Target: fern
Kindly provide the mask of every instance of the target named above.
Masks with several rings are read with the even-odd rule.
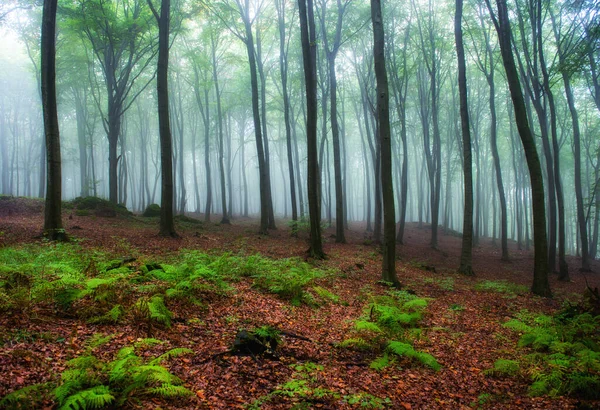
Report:
[[[387,350],[399,356],[403,356],[411,359],[415,359],[421,363],[437,371],[441,369],[441,365],[437,362],[433,356],[429,354],[424,352],[416,351],[413,346],[407,343],[396,341],[392,341],[388,343]]]
[[[338,347],[347,348],[351,348],[359,350],[370,350],[372,347],[367,341],[361,338],[348,338],[350,339],[346,339],[338,344],[337,345]]]
[[[107,362],[100,360],[91,353],[71,360],[67,364],[67,369],[61,374],[61,384],[53,391],[61,409],[67,409],[71,410],[104,408],[109,405],[119,407],[123,406],[128,399],[143,395],[153,395],[167,398],[188,396],[192,394],[182,385],[182,380],[159,364],[170,358],[192,352],[188,349],[178,348],[170,350],[158,357],[145,359],[135,353],[136,346],[125,346],[118,351],[113,361]],[[141,341],[149,345],[158,342],[154,338]],[[88,343],[89,347],[95,343]]]
[[[519,320],[515,319],[512,319],[507,322],[503,324],[503,326],[509,329],[520,332],[529,332],[533,329],[528,325]]]
[[[367,331],[377,333],[381,333],[383,332],[381,328],[375,323],[369,321],[363,320],[359,320],[355,322],[355,327],[354,325],[355,330],[360,331]]]
[[[39,407],[41,399],[47,393],[49,386],[47,383],[42,383],[24,387],[6,395],[0,401],[0,408],[9,409],[30,409]]]
[[[160,364],[165,361],[174,358],[188,354],[193,354],[193,350],[186,348],[175,348],[170,350],[153,360],[148,363],[152,365]]]
[[[419,311],[427,307],[428,303],[426,299],[421,298],[417,298],[404,303],[403,307],[407,310]]]
[[[148,389],[148,392],[155,395],[167,398],[180,397],[188,397],[194,394],[190,390],[182,386],[178,386],[170,384],[164,384],[160,386]]]
[[[519,362],[514,360],[500,359],[496,361],[495,360],[493,368],[485,370],[483,374],[499,376],[505,375],[510,376],[517,374],[519,372],[520,368]]]
[[[387,367],[393,363],[393,360],[390,360],[388,355],[387,353],[382,356],[374,360],[370,363],[369,367],[374,370],[379,371]]]
[[[70,396],[63,402],[59,408],[59,410],[75,410],[100,409],[114,402],[115,398],[111,393],[109,387],[102,385],[83,390],[78,392]]]

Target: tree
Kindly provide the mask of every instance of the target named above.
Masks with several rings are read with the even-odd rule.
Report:
[[[223,157],[224,153],[223,140],[224,136],[223,129],[223,118],[221,100],[221,94],[218,77],[218,69],[217,48],[220,39],[216,37],[215,31],[211,31],[211,48],[213,81],[215,89],[215,93],[217,104],[217,117],[218,139],[219,148],[218,152],[221,193],[222,215],[221,224],[230,224],[227,209],[226,187],[224,161]]]
[[[400,285],[396,275],[395,264],[396,260],[395,253],[395,214],[392,173],[391,131],[389,113],[389,94],[385,58],[385,42],[380,0],[371,0],[371,18],[373,26],[375,72],[377,83],[377,114],[379,134],[381,149],[381,177],[383,201],[384,225],[383,259],[382,264],[382,280],[391,283],[396,287]]]
[[[284,118],[286,141],[286,148],[288,163],[292,213],[292,221],[297,221],[298,217],[297,205],[295,188],[294,167],[293,163],[291,130],[290,107],[288,85],[288,56],[289,52],[288,47],[289,43],[286,40],[286,25],[285,0],[276,0],[275,3],[278,19],[279,45],[280,46],[279,55],[279,61],[283,102]]]
[[[62,241],[67,239],[62,223],[62,185],[60,140],[56,96],[56,59],[56,22],[57,0],[45,0],[43,6],[43,12],[41,34],[41,90],[47,158],[47,173],[44,221],[44,235],[49,239]]]
[[[306,93],[306,107],[307,163],[308,168],[307,173],[310,231],[310,247],[309,252],[312,257],[320,259],[325,256],[322,245],[321,231],[320,192],[320,186],[319,182],[320,174],[317,153],[317,89],[316,66],[316,34],[313,4],[313,0],[298,0],[300,26]]]
[[[158,23],[159,29],[159,40],[157,70],[157,91],[161,160],[161,202],[160,225],[160,236],[166,236],[177,237],[174,224],[173,213],[173,189],[172,138],[170,126],[168,84],[169,46],[170,16],[170,0],[161,0],[160,16],[153,6],[151,0],[147,0],[148,4]]]
[[[502,254],[501,259],[505,261],[509,259],[508,248],[508,218],[506,198],[501,168],[497,142],[497,115],[495,97],[496,99],[495,66],[494,51],[491,46],[490,41],[490,37],[482,10],[479,8],[477,9],[480,27],[483,35],[483,39],[478,39],[472,38],[476,55],[476,62],[479,69],[485,77],[488,84],[489,90],[490,130],[490,142],[495,172],[496,183],[500,202],[501,214],[501,244]],[[483,50],[479,51],[477,43],[483,42],[482,46]]]
[[[462,28],[463,0],[456,0],[456,6],[454,26],[458,65],[458,80],[460,104],[461,129],[462,133],[463,159],[464,197],[463,231],[460,264],[458,271],[462,274],[467,275],[473,275],[472,264],[473,224],[473,195],[471,142],[468,103],[468,97],[465,55]]]
[[[118,200],[118,165],[120,158],[118,154],[118,145],[121,132],[123,116],[130,107],[135,99],[151,82],[153,75],[148,78],[144,76],[144,72],[156,56],[155,38],[148,26],[148,19],[145,13],[142,0],[128,0],[123,2],[90,0],[79,0],[73,9],[64,8],[65,12],[72,18],[73,28],[88,40],[91,45],[93,53],[101,67],[105,82],[107,103],[106,113],[102,113],[103,123],[109,143],[109,200],[116,204]],[[135,87],[140,80],[142,84],[139,88]],[[98,100],[98,108],[103,111]]]
[[[342,187],[342,175],[340,145],[340,129],[338,120],[337,97],[336,58],[340,48],[341,44],[342,23],[350,0],[341,1],[337,0],[337,16],[334,36],[331,44],[328,36],[326,27],[327,1],[322,1],[321,6],[321,14],[320,18],[323,43],[325,53],[328,67],[329,90],[330,102],[330,116],[334,157],[334,172],[336,205],[336,243],[346,243],[344,231],[344,193]]]
[[[546,231],[544,190],[541,166],[532,133],[529,124],[523,95],[512,49],[512,35],[506,0],[496,0],[497,8],[497,15],[492,8],[489,0],[485,0],[498,35],[502,58],[513,105],[515,119],[525,154],[530,176],[533,213],[534,243],[534,276],[532,290],[534,294],[545,297],[551,297],[551,292],[548,280],[548,252]]]

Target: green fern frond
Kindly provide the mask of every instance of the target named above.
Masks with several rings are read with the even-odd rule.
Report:
[[[188,354],[193,354],[193,350],[186,348],[175,348],[166,352],[155,359],[152,360],[148,363],[151,365],[156,365],[161,363],[172,358],[173,358]]]
[[[27,386],[12,392],[3,397],[0,401],[0,408],[7,409],[25,409],[38,407],[38,402],[49,389],[49,383],[41,383],[38,384]]]
[[[363,320],[359,320],[355,322],[355,327],[354,325],[355,330],[360,331],[368,331],[376,333],[381,333],[383,332],[381,328],[375,323],[369,321]]]
[[[407,343],[396,341],[392,341],[388,343],[387,350],[399,356],[403,356],[408,358],[415,359],[425,365],[437,371],[442,367],[439,364],[432,355],[424,352],[416,351],[413,346]]]
[[[382,356],[374,360],[370,363],[369,367],[374,370],[379,371],[386,367],[387,367],[394,361],[389,359],[388,355],[387,353]]]
[[[85,344],[88,350],[89,349],[94,349],[109,342],[114,336],[113,334],[108,335],[104,335],[100,333],[96,333],[86,340]]]
[[[426,299],[421,298],[417,298],[404,303],[403,307],[407,310],[419,311],[422,310],[427,307],[428,303]]]
[[[520,368],[519,362],[514,360],[499,359],[494,362],[493,368],[485,370],[483,373],[489,375],[497,376],[501,376],[505,375],[510,376],[514,375],[519,372]]]
[[[148,391],[153,394],[159,396],[166,398],[179,397],[188,397],[194,395],[191,391],[183,386],[179,386],[170,384],[163,384],[158,387],[149,388]]]
[[[338,344],[336,345],[339,347],[345,348],[349,348],[361,350],[370,350],[372,347],[367,341],[361,338],[350,338],[344,340]]]
[[[533,329],[528,325],[519,320],[515,319],[512,319],[507,322],[503,324],[503,327],[519,332],[529,332]]]
[[[75,410],[100,409],[114,402],[115,398],[111,393],[109,387],[103,385],[99,385],[76,393],[68,397],[68,399],[61,403],[59,410]]]

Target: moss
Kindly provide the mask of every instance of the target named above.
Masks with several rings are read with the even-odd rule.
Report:
[[[157,204],[150,204],[145,210],[142,215],[142,216],[147,217],[156,217],[160,216],[161,207]]]

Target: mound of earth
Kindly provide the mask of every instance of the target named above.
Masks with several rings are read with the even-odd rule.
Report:
[[[4,195],[0,195],[0,217],[5,217],[21,215],[29,215],[42,213],[44,208],[44,200],[39,198],[16,197]]]

